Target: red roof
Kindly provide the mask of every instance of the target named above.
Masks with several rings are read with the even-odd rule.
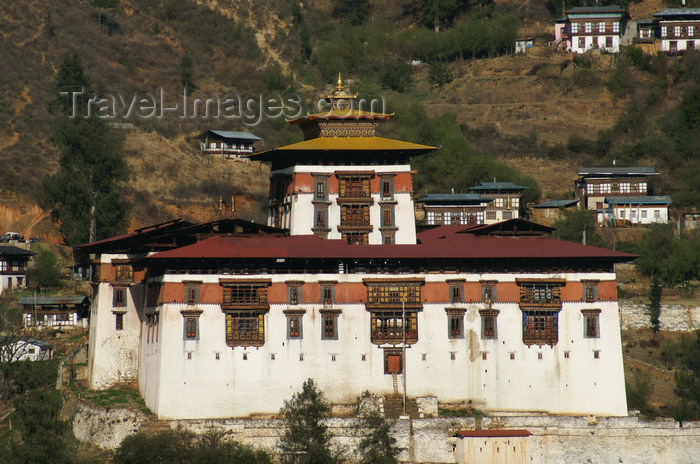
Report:
[[[508,236],[478,236],[467,233],[448,233],[438,234],[434,228],[431,235],[421,234],[421,244],[397,245],[349,245],[341,240],[320,239],[313,235],[279,236],[215,236],[187,246],[154,254],[150,259],[265,258],[336,259],[367,258],[397,258],[482,259],[553,258],[594,258],[611,259],[618,262],[633,260],[636,255],[539,236],[512,237]],[[458,226],[442,232],[462,231],[469,226]]]
[[[454,436],[469,437],[525,437],[533,435],[529,431],[522,429],[491,429],[489,430],[470,430],[458,431]]]

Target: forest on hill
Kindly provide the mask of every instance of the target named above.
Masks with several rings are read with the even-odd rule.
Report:
[[[700,58],[693,52],[680,57],[652,56],[630,47],[618,55],[571,56],[548,49],[554,19],[561,13],[561,2],[550,0],[511,1],[507,0],[383,1],[281,1],[109,0],[65,0],[50,2],[30,1],[0,7],[1,47],[6,53],[0,96],[0,196],[24,204],[37,204],[43,180],[58,171],[60,150],[55,135],[60,109],[56,75],[67,57],[78,56],[95,96],[165,95],[166,106],[186,93],[191,99],[227,95],[248,97],[300,95],[305,112],[341,72],[361,98],[381,98],[396,117],[379,131],[383,135],[442,147],[438,152],[414,160],[417,192],[463,191],[483,180],[499,179],[529,186],[527,201],[570,196],[576,165],[654,165],[662,175],[656,191],[672,194],[675,207],[693,207],[700,201],[700,160],[698,156]],[[221,199],[241,194],[246,200],[241,214],[254,220],[262,217],[268,182],[264,168],[225,167],[200,158],[194,136],[206,129],[249,130],[264,138],[264,148],[301,140],[301,132],[280,118],[248,119],[185,118],[173,117],[114,118],[134,125],[124,132],[124,157],[132,173],[119,189],[130,209],[130,227],[171,219],[175,214],[201,221],[221,213],[211,206]],[[512,55],[514,39],[534,35],[536,46],[527,56]],[[674,2],[633,1],[614,2],[647,12]],[[532,159],[546,167],[533,173]],[[586,3],[570,0],[569,6]]]

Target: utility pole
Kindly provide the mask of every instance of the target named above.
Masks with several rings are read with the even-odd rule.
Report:
[[[406,384],[406,323],[405,302],[402,302],[402,315],[403,337],[402,359],[403,365],[403,415],[406,416],[406,403],[407,401]]]

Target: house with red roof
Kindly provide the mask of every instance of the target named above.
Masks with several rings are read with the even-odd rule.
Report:
[[[118,237],[84,245],[77,250],[79,260],[90,263],[96,291],[90,320],[89,387],[102,390],[123,381],[137,381],[147,407],[162,419],[225,418],[277,413],[285,401],[311,377],[333,403],[352,404],[365,390],[380,396],[405,396],[410,401],[426,397],[445,403],[468,403],[487,411],[543,411],[555,414],[627,415],[614,264],[635,259],[634,255],[550,238],[551,228],[518,219],[489,224],[434,225],[416,233],[408,154],[428,151],[431,147],[375,138],[371,130],[380,115],[353,113],[347,118],[309,116],[299,123],[309,137],[303,150],[292,145],[250,156],[273,164],[267,226],[232,218],[201,224],[173,221],[144,228]],[[331,99],[332,108],[346,111],[341,81]],[[384,208],[393,212],[393,227],[382,219]],[[319,211],[325,211],[323,226],[315,220]]]

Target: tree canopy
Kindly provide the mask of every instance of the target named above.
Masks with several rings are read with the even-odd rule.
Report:
[[[128,204],[120,195],[120,188],[129,177],[129,168],[122,156],[123,138],[108,127],[105,121],[93,114],[87,116],[87,98],[76,98],[73,107],[73,99],[68,98],[65,110],[57,119],[52,141],[60,151],[59,169],[57,173],[45,177],[39,193],[39,199],[41,206],[50,211],[61,224],[61,232],[69,245],[76,245],[121,233],[125,230],[128,219]],[[65,57],[57,76],[57,89],[64,90],[84,89],[83,97],[91,94],[91,87],[84,73],[80,59],[76,54]]]
[[[285,402],[280,412],[284,421],[285,429],[281,440],[280,447],[283,462],[299,464],[331,464],[340,462],[339,453],[333,450],[331,443],[332,436],[324,420],[330,417],[331,406],[325,399],[323,394],[317,387],[313,379],[309,378],[305,381],[301,392],[295,393],[291,399]]]

